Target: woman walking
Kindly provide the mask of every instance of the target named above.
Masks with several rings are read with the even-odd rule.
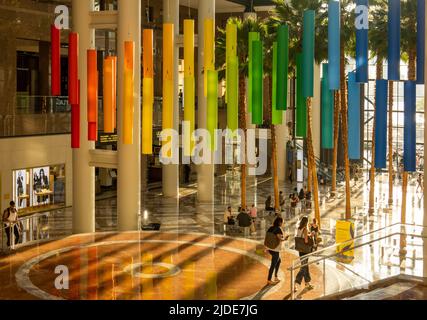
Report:
[[[299,248],[296,248],[299,252],[301,263],[301,267],[296,277],[295,282],[294,292],[299,291],[297,286],[301,285],[303,278],[305,282],[305,287],[310,290],[314,288],[310,283],[311,279],[308,263],[308,258],[304,257],[312,251],[310,250],[303,250]],[[304,242],[308,247],[312,246],[313,241],[310,242],[311,239],[309,239],[312,235],[312,233],[309,233],[307,229],[308,223],[308,217],[303,217],[300,222],[297,232],[296,238],[302,238]]]
[[[272,257],[271,264],[268,275],[268,285],[274,285],[280,282],[280,280],[278,277],[278,273],[280,266],[281,262],[280,253],[283,241],[287,240],[288,236],[286,238],[282,229],[283,225],[283,220],[281,217],[277,217],[274,222],[272,226],[268,229],[267,234],[273,235],[277,238],[275,240],[273,236],[273,242],[277,242],[277,246],[274,248],[267,246],[268,251]],[[274,272],[275,278],[273,282],[272,280]]]

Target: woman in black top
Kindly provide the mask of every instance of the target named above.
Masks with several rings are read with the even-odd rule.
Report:
[[[306,288],[309,289],[315,288],[310,284],[311,278],[308,264],[308,258],[304,257],[308,254],[303,252],[299,252],[301,263],[301,267],[296,277],[295,282],[294,292],[298,291],[297,290],[297,285],[301,285],[303,279],[304,279]],[[313,235],[308,230],[308,217],[303,217],[300,222],[297,231],[296,237],[303,238],[305,243],[309,245],[309,238]]]
[[[274,285],[280,282],[280,280],[278,277],[278,273],[281,263],[280,252],[283,241],[287,240],[282,229],[283,224],[283,220],[280,216],[274,220],[273,226],[270,227],[267,232],[275,234],[280,241],[278,247],[268,250],[272,257],[271,264],[268,275],[268,285]],[[276,280],[272,281],[273,272],[275,275],[275,279]]]

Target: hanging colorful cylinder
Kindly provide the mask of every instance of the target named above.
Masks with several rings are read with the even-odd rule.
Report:
[[[252,69],[253,63],[252,42],[256,40],[260,40],[260,34],[257,32],[249,32],[248,47],[249,47],[248,54],[248,89],[247,102],[248,106],[247,108],[249,113],[252,113],[252,95],[251,93],[253,88],[252,84],[253,74],[253,67]]]
[[[421,85],[425,83],[425,0],[417,0],[417,79],[416,83]]]
[[[123,110],[123,122],[122,124],[123,144],[133,144],[134,102],[134,72],[135,46],[133,41],[124,41],[124,81]]]
[[[191,156],[194,145],[192,138],[195,128],[195,86],[194,63],[194,49],[195,45],[194,40],[194,20],[186,19],[184,22],[184,121],[188,122],[189,126],[189,130],[184,133],[183,142],[184,155],[188,157]]]
[[[416,85],[415,81],[406,81],[404,84],[404,160],[404,171],[409,172],[416,172],[416,106]]]
[[[360,160],[361,156],[361,148],[360,115],[361,103],[360,99],[361,93],[360,84],[356,81],[356,72],[350,72],[348,75],[348,153],[349,159],[354,160]]]
[[[388,80],[396,81],[400,81],[400,53],[401,27],[400,23],[401,15],[401,9],[400,0],[388,0],[388,60]]]
[[[341,30],[340,19],[341,15],[340,2],[341,1],[331,0],[328,6],[328,63],[328,84],[329,90],[340,90],[340,39]]]
[[[71,146],[74,150],[80,148],[80,103],[76,104],[72,104],[71,107]],[[78,96],[77,100],[80,101],[80,82],[78,79]]]
[[[277,102],[276,106],[277,110],[287,110],[288,79],[289,57],[289,29],[287,25],[282,25],[278,27],[277,36],[277,56],[281,58],[277,60],[276,73],[277,71],[277,82],[276,86]]]
[[[298,53],[296,58],[297,62],[297,72],[296,87],[297,85],[296,92],[296,136],[299,137],[306,138],[307,132],[307,112],[305,99],[303,93],[303,66],[302,68],[303,60],[302,53]]]
[[[273,56],[272,77],[272,107],[271,105],[272,111],[272,124],[275,125],[281,125],[282,123],[283,110],[278,110],[277,105],[277,99],[278,93],[277,95],[278,87],[277,82],[278,67],[278,63],[277,59],[278,53],[278,43],[274,41],[273,46]]]
[[[208,70],[208,84],[207,107],[207,129],[210,134],[210,144],[211,150],[216,150],[216,141],[215,130],[217,129],[218,121],[218,72],[216,71]]]
[[[368,0],[357,0],[356,2],[357,8],[364,8],[357,12],[360,16],[356,17],[356,78],[356,82],[361,83],[367,83],[368,81],[368,23],[368,17],[366,9],[369,5]]]
[[[259,125],[263,125],[263,43],[258,40],[252,42],[253,63],[252,92],[252,124]]]
[[[163,26],[163,99],[162,122],[162,126],[163,130],[167,130],[174,129],[174,70],[173,66],[174,56],[174,43],[175,39],[174,34],[174,25],[171,23],[164,23]],[[166,154],[163,154],[162,157],[169,158],[173,157],[172,151],[170,151]],[[168,143],[168,141],[163,143]]]
[[[375,119],[376,122],[375,127],[375,168],[380,169],[386,168],[387,146],[387,108],[388,88],[388,84],[387,80],[376,80],[376,96]]]
[[[115,131],[117,128],[117,56],[109,56],[108,59],[110,59],[114,62],[112,62],[113,70],[113,126]]]
[[[152,155],[153,135],[153,115],[154,93],[154,79],[153,56],[153,29],[144,29],[143,32],[143,91],[142,89],[143,97],[143,104],[142,127],[142,153],[146,155]]]
[[[88,141],[97,141],[98,115],[98,81],[97,58],[97,51],[93,49],[89,49],[87,52],[87,110],[88,132]]]
[[[204,93],[207,98],[207,74],[208,70],[215,70],[215,58],[214,37],[215,33],[214,26],[214,19],[205,19],[204,24]]]
[[[229,70],[228,66],[229,62],[229,58],[237,56],[237,25],[234,23],[229,22],[226,26],[226,96],[226,103],[228,103],[229,89],[230,91],[229,84],[230,86]]]
[[[114,77],[114,60],[111,56],[104,58],[103,69],[103,98],[104,120],[104,133],[114,133],[115,126],[114,123],[115,119],[114,118],[114,108],[115,110],[114,101],[114,97],[115,91],[114,86],[115,82]]]
[[[55,27],[53,24],[51,27],[51,96],[61,96],[61,75],[60,44],[60,30]]]
[[[239,68],[237,53],[237,25],[233,23],[228,23],[226,29],[226,75],[226,84],[227,106],[227,128],[234,131],[238,129],[238,104],[239,90],[238,86],[239,78]]]
[[[321,124],[322,122],[321,131],[322,136],[321,138],[322,144],[322,148],[327,149],[333,149],[333,143],[334,133],[333,129],[334,117],[334,110],[333,91],[330,90],[329,85],[329,79],[330,81],[329,72],[329,68],[330,64],[324,62],[323,67],[323,75],[321,81]]]
[[[69,35],[69,48],[68,57],[69,61],[68,68],[68,88],[69,104],[74,105],[79,104],[78,93],[79,84],[78,75],[78,66],[79,38],[78,34],[71,32]]]
[[[314,95],[314,53],[315,37],[314,39],[315,31],[315,14],[313,10],[306,10],[304,13],[303,38],[303,94],[304,98],[313,97]]]

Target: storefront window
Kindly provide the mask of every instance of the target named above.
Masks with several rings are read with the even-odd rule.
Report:
[[[26,169],[21,169],[13,171],[13,198],[21,214],[31,213],[61,208],[65,206],[65,164],[60,165],[48,166]]]

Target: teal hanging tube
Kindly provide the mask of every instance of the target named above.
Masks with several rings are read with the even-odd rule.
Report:
[[[303,36],[303,96],[306,98],[314,96],[314,64],[315,28],[315,14],[313,10],[306,10],[304,13]]]
[[[282,25],[278,27],[277,42],[277,65],[276,69],[277,75],[277,85],[276,92],[277,96],[276,99],[277,104],[276,106],[277,110],[287,110],[288,79],[289,49],[289,29],[287,25]]]

